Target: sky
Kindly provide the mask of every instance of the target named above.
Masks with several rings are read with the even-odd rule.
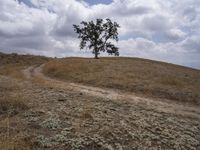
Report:
[[[42,55],[54,57],[65,57],[72,56],[93,57],[91,51],[87,50],[81,50],[80,52],[79,45],[80,41],[74,31],[72,25],[75,24],[79,24],[82,20],[87,21],[94,20],[98,18],[109,18],[113,21],[117,21],[120,26],[119,33],[119,42],[115,44],[119,47],[120,56],[137,57],[163,61],[195,68],[200,69],[200,0],[169,0],[165,1],[161,0],[87,0],[6,0],[0,0],[0,52]],[[101,54],[101,56],[107,56],[107,54]]]
[[[89,5],[102,4],[108,4],[112,3],[112,0],[85,0],[85,3],[86,1]]]

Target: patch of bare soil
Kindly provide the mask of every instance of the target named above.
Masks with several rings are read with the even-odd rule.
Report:
[[[21,149],[61,149],[78,150],[76,149],[87,150],[89,149],[94,150],[130,150],[145,149],[152,150],[161,149],[165,150],[172,149],[192,149],[196,150],[200,149],[200,111],[199,107],[191,106],[165,101],[153,100],[135,96],[129,93],[122,93],[118,91],[91,87],[72,83],[63,82],[45,77],[41,72],[42,66],[28,68],[23,72],[27,78],[24,82],[7,77],[0,76],[0,96],[6,93],[13,97],[20,94],[20,96],[26,104],[27,108],[12,116],[0,114],[0,134],[2,138],[0,144],[0,149],[6,149],[2,141],[6,141],[11,145],[10,149],[16,149],[21,145]],[[16,87],[10,92],[7,91],[12,87]],[[4,121],[5,125],[2,125]]]

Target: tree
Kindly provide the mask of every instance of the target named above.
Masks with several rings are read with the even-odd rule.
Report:
[[[89,48],[95,56],[96,59],[98,59],[98,55],[99,55],[101,51],[104,52],[106,51],[109,55],[112,55],[119,56],[119,53],[118,48],[110,41],[118,41],[118,28],[120,27],[118,23],[114,22],[113,23],[110,19],[106,19],[105,21],[102,19],[96,19],[96,20],[95,24],[93,21],[87,22],[83,21],[79,24],[81,25],[73,25],[74,29],[74,31],[78,34],[78,38],[82,39],[81,40],[80,45],[80,49],[87,48]]]

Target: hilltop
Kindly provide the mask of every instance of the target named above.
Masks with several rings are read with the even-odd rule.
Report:
[[[144,96],[148,97],[159,98],[164,98],[179,101],[185,102],[189,103],[200,104],[200,71],[193,69],[185,67],[167,63],[137,58],[132,58],[119,57],[115,58],[102,58],[97,60],[90,58],[69,58],[54,60],[47,63],[44,68],[44,72],[47,76],[55,78],[60,80],[79,83],[99,87],[108,88],[122,90],[126,92],[130,92]]]

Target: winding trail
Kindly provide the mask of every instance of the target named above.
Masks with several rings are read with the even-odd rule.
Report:
[[[142,105],[149,109],[172,114],[179,115],[187,117],[191,117],[193,118],[200,119],[200,111],[199,106],[189,106],[185,104],[179,103],[173,101],[167,100],[154,100],[149,98],[139,97],[131,93],[125,93],[120,91],[109,89],[105,89],[96,87],[88,86],[76,83],[66,82],[48,77],[46,76],[42,73],[42,69],[44,66],[44,64],[40,66],[31,66],[22,71],[24,75],[27,80],[32,80],[36,79],[41,81],[42,80],[44,84],[47,84],[52,86],[52,87],[64,90],[72,90],[77,92],[86,94],[91,96],[100,97],[105,99],[106,98],[110,100],[116,101],[121,100],[129,102],[139,106],[140,105]]]

